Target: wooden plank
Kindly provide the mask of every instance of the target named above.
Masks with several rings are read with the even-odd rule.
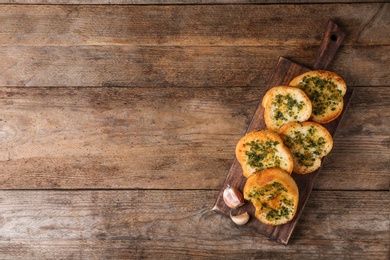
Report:
[[[296,4],[319,3],[378,3],[382,2],[386,3],[387,0],[0,0],[0,4],[20,4],[27,5],[25,4],[36,5],[46,5],[50,4],[55,5],[120,5],[167,5],[171,4],[180,5],[206,5],[229,4],[287,4],[292,3]]]
[[[246,129],[264,92],[263,88],[252,87],[218,88],[208,87],[191,89],[183,88],[4,88],[0,89],[0,171],[0,185],[1,189],[100,188],[186,189],[219,189],[234,158],[234,147]],[[389,157],[390,94],[387,87],[355,87],[355,94],[335,138],[335,145],[324,165],[316,187],[321,189],[360,190],[387,190],[390,185],[388,175]],[[194,183],[194,179],[203,181]]]
[[[237,110],[243,100],[225,94],[226,90],[205,89],[198,91],[189,91],[184,88],[164,89],[93,88],[89,89],[77,88],[33,88],[31,89],[1,89],[1,132],[2,140],[0,168],[2,172],[0,184],[2,188],[128,188],[172,188],[197,187],[192,178],[207,178],[216,188],[215,175],[215,168],[227,162],[222,148],[212,146],[218,143],[230,140],[232,133],[236,132],[237,125],[231,125],[231,119],[239,118],[243,119],[241,113],[245,115],[247,111]],[[231,111],[227,118],[219,118],[209,112],[214,111]],[[244,95],[245,91],[239,90],[230,94]],[[214,102],[220,97],[224,98],[223,104]],[[219,134],[222,130],[228,135],[224,137]],[[212,153],[215,155],[208,158],[204,157]],[[245,118],[240,124],[244,128]],[[210,147],[209,141],[214,142]],[[229,161],[232,156],[228,153]]]
[[[312,67],[313,70],[326,70],[331,62],[334,58],[342,43],[345,37],[345,33],[331,18],[328,22],[317,53],[314,64]]]
[[[389,44],[390,30],[388,25],[390,4],[374,3],[353,4],[251,5],[183,5],[155,6],[126,6],[116,5],[112,6],[76,5],[0,5],[0,45],[64,46],[75,45],[120,45],[143,46],[285,46],[317,45],[322,36],[323,30],[330,18],[334,18],[348,36],[343,44],[347,45],[364,44],[376,45],[383,44]],[[321,15],[325,13],[332,15]]]
[[[389,251],[389,192],[344,192],[322,191],[313,193],[289,246],[285,246],[269,241],[245,226],[239,227],[234,225],[232,221],[210,211],[211,202],[217,195],[217,191],[191,190],[174,191],[160,190],[84,191],[4,191],[0,192],[0,204],[1,220],[0,255],[1,259],[45,259],[49,258],[64,259],[74,258],[81,259],[128,259],[153,258],[157,255],[163,258],[197,258],[205,259],[270,258],[279,259],[283,257],[311,259],[330,259],[336,257],[374,259],[387,259]]]
[[[264,86],[272,73],[279,56],[284,56],[294,61],[307,66],[314,63],[317,46],[305,47],[194,47],[177,48],[163,47],[100,46],[62,47],[2,46],[0,52],[0,86],[52,87],[71,86],[112,86],[135,87],[200,87],[211,86],[224,88],[242,86]],[[341,48],[337,56],[328,69],[336,72],[343,77],[349,86],[388,86],[390,81],[390,75],[385,68],[390,67],[390,60],[387,55],[390,51],[390,45],[377,45],[375,46],[346,46]]]

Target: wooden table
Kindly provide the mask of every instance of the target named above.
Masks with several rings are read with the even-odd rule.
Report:
[[[310,1],[244,1],[177,1],[178,5],[162,5],[155,1],[95,0],[51,0],[3,0],[0,5],[0,188],[0,259],[192,259],[388,259],[390,242],[390,165],[390,5],[387,0],[337,3],[325,0],[315,4]],[[313,191],[287,246],[268,239],[246,226],[237,227],[230,219],[211,210],[234,157],[235,145],[247,128],[264,92],[264,88],[280,55],[311,68],[326,24],[331,17],[346,33],[346,38],[329,68],[343,77],[354,94],[335,136],[333,150],[327,157]],[[169,0],[163,4],[176,3]]]

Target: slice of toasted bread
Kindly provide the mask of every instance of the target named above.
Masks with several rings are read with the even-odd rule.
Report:
[[[285,144],[290,150],[292,154],[294,162],[294,167],[293,171],[298,174],[305,174],[310,173],[318,169],[321,165],[321,158],[327,155],[331,150],[333,146],[333,139],[328,130],[316,122],[305,122],[301,123],[291,122],[282,126],[278,132]]]
[[[277,132],[282,125],[286,123],[295,121],[300,122],[306,121],[310,118],[312,111],[312,105],[310,100],[303,90],[298,88],[289,86],[278,86],[270,89],[264,96],[262,101],[262,105],[265,109],[264,110],[264,118],[267,128],[276,132]]]
[[[293,178],[285,171],[279,168],[270,168],[253,174],[247,179],[243,191],[244,199],[251,201],[255,208],[255,217],[263,223],[267,225],[272,225],[272,226],[284,224],[293,219],[298,208],[299,194],[298,188]]]
[[[288,148],[284,145],[282,140],[278,134],[269,130],[263,130],[259,131],[254,131],[247,134],[240,139],[236,147],[236,156],[243,169],[243,176],[248,177],[253,173],[271,167],[279,167],[291,174],[293,167],[293,161],[292,156]]]
[[[343,109],[343,96],[345,95],[347,87],[343,79],[333,72],[321,70],[315,70],[299,75],[292,80],[289,85],[297,87],[303,90],[311,100],[312,104],[312,114],[311,119],[316,122],[321,123],[327,123],[337,118],[341,113]]]

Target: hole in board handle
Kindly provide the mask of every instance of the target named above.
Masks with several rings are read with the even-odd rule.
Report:
[[[337,41],[338,36],[336,34],[332,34],[330,37],[331,40],[333,41]]]

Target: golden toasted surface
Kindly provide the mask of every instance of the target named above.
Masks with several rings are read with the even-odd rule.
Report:
[[[312,112],[311,119],[316,122],[321,123],[327,123],[337,118],[341,114],[344,105],[343,98],[346,92],[347,87],[343,79],[338,75],[330,71],[316,70],[299,75],[291,81],[289,85],[297,87],[303,90],[307,95],[311,101],[312,105]]]
[[[317,123],[313,122],[302,122],[304,123],[291,122],[282,126],[278,132],[284,143],[290,150],[292,154],[294,163],[294,172],[300,174],[305,174],[310,173],[318,169],[321,165],[321,158],[328,154],[331,150],[333,146],[333,140],[331,135],[324,127]]]
[[[236,156],[243,169],[243,176],[248,177],[253,173],[271,167],[279,167],[290,173],[293,171],[293,161],[292,156],[288,148],[283,143],[283,141],[277,133],[269,130],[262,130],[260,131],[254,131],[247,134],[240,139],[236,146]]]
[[[300,122],[306,121],[310,118],[312,111],[312,105],[310,100],[303,90],[298,88],[289,86],[279,86],[270,89],[264,96],[262,101],[262,105],[265,109],[264,110],[264,118],[267,128],[274,131],[278,131],[281,126],[286,123],[295,121]]]
[[[251,175],[247,180],[243,190],[244,198],[247,200],[251,201],[255,208],[255,217],[265,224],[274,226],[284,224],[293,219],[297,210],[299,197],[299,193],[298,188],[293,178],[284,170],[274,167],[276,168],[269,168]]]

